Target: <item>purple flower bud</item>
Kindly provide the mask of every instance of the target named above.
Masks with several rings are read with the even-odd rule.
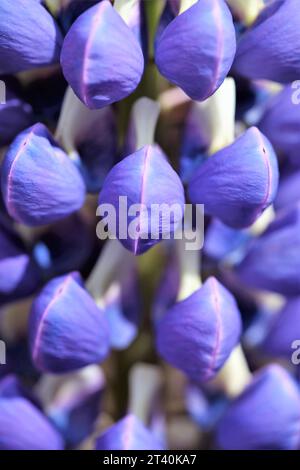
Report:
[[[172,256],[168,263],[167,263],[155,295],[152,308],[153,312],[153,320],[155,325],[158,324],[159,320],[163,317],[167,310],[171,308],[175,304],[178,294],[180,286],[180,279],[179,264],[178,260],[176,256]]]
[[[48,283],[37,297],[33,303],[30,316],[30,346],[32,358],[35,365],[39,370],[55,373],[69,372],[91,364],[103,361],[109,352],[109,335],[107,322],[102,311],[96,305],[94,301],[80,283],[81,279],[79,274],[72,273],[68,275],[56,278]]]
[[[231,14],[224,0],[200,0],[194,5],[176,17],[165,29],[158,39],[155,55],[156,63],[162,75],[185,91],[192,99],[203,101],[213,94],[219,87],[227,76],[233,61],[236,50],[236,37]]]
[[[98,193],[101,189],[106,176],[116,160],[117,151],[116,126],[116,121],[115,116],[111,108],[107,107],[102,109],[97,123],[82,133],[79,131],[75,139],[76,143],[76,147],[80,156],[80,162],[79,166],[87,188],[87,192]]]
[[[298,204],[291,209],[280,214],[261,237],[254,240],[246,256],[238,267],[237,272],[241,280],[249,287],[260,289],[268,290],[289,296],[300,295],[300,280],[299,276],[300,264],[300,205]]]
[[[217,219],[213,219],[205,234],[204,249],[205,254],[215,260],[220,261],[228,257],[236,259],[240,254],[249,241],[251,235],[246,231],[233,229],[225,225]]]
[[[106,179],[99,197],[100,204],[112,204],[116,210],[116,235],[124,246],[135,254],[141,254],[150,248],[165,236],[172,234],[176,229],[183,216],[185,199],[183,186],[178,176],[167,161],[166,157],[157,145],[147,145],[124,159],[112,168]],[[160,206],[166,204],[172,213],[172,204],[176,205],[176,210],[173,211],[173,216],[163,218],[160,214],[153,218],[153,205]],[[128,208],[137,204],[135,215],[125,214],[121,214],[123,221],[118,215],[121,208],[120,197],[127,197]],[[123,237],[118,228],[125,223],[125,231],[132,229],[132,236]]]
[[[205,393],[199,386],[192,384],[188,384],[185,399],[186,407],[191,417],[201,428],[201,430],[207,431],[211,431],[219,420],[223,413],[227,405],[227,401],[224,395],[214,395],[210,396],[209,393]]]
[[[300,28],[299,5],[298,0],[276,0],[264,8],[256,21],[253,25],[242,37],[238,45],[236,56],[234,64],[234,69],[240,74],[251,79],[269,79],[277,82],[288,83],[299,78],[300,72],[299,56],[300,52],[299,42],[300,38]]]
[[[0,450],[62,450],[64,446],[63,441],[60,435],[52,426],[45,416],[32,404],[23,397],[0,398]]]
[[[0,147],[10,144],[13,139],[22,131],[27,128],[32,124],[33,116],[32,110],[31,106],[23,101],[19,98],[13,93],[7,89],[6,96],[6,103],[1,105],[0,106]]]
[[[93,365],[84,368],[77,372],[63,377],[59,376],[57,385],[55,389],[54,396],[47,405],[47,415],[51,421],[60,432],[64,438],[67,444],[73,447],[79,444],[92,433],[98,416],[105,383],[104,377],[100,367]]]
[[[150,430],[145,427],[140,420],[133,415],[128,415],[116,423],[96,439],[96,449],[99,450],[163,450],[162,445],[158,442],[156,437],[152,434]]]
[[[241,323],[240,314],[234,298],[215,278],[210,277],[199,290],[186,299],[174,305],[162,318],[157,327],[157,337],[156,341],[158,352],[167,362],[181,370],[196,382],[204,382],[213,378],[224,364],[232,351],[239,341],[241,330]]]
[[[41,408],[41,404],[36,396],[29,390],[25,387],[23,385],[16,375],[12,374],[8,374],[0,382],[0,400],[3,398],[12,398],[23,397],[29,401],[38,408]]]
[[[133,33],[113,7],[109,1],[105,0],[89,9],[76,20],[69,31],[64,41],[61,57],[61,63],[65,77],[76,94],[86,106],[93,109],[103,107],[126,97],[134,91],[141,79],[144,67],[144,60],[141,48]]]
[[[298,167],[300,164],[299,160],[300,146],[299,140],[300,126],[300,105],[295,102],[295,97],[298,101],[299,92],[293,89],[292,85],[288,85],[283,90],[270,100],[262,117],[258,125],[259,128],[270,141],[278,153],[286,156],[298,163]]]
[[[20,0],[16,3],[9,0],[1,0],[0,9],[0,28],[1,32],[0,43],[0,55],[1,59],[0,68],[0,74],[11,74],[37,67],[47,66],[54,63],[59,62],[59,57],[62,41],[62,36],[53,18],[39,2],[30,0]]]
[[[65,217],[82,206],[85,196],[85,186],[77,168],[65,153],[55,143],[45,126],[41,124],[36,124],[22,133],[14,140],[4,158],[2,169],[2,193],[8,213],[18,222],[33,226],[51,223]]]
[[[291,450],[299,448],[300,425],[300,395],[296,383],[283,368],[277,365],[271,365],[256,374],[253,380],[240,396],[230,404],[219,424],[217,432],[217,441],[221,448],[228,450]]]
[[[278,192],[274,203],[276,210],[287,209],[294,205],[295,203],[300,202],[300,172],[299,170],[281,179],[279,185]]]
[[[138,333],[139,325],[141,321],[141,305],[138,287],[138,282],[136,269],[132,269],[128,266],[125,277],[118,282],[113,282],[105,296],[104,300],[105,304],[105,315],[109,323],[110,337],[110,343],[112,348],[119,350],[126,349],[134,340]]]
[[[244,228],[251,225],[274,200],[278,184],[278,165],[276,156],[270,143],[260,132],[257,128],[252,127],[243,134],[231,145],[219,151],[201,165],[190,182],[189,189],[189,194],[193,203],[201,203],[205,205],[205,211],[209,214],[220,219],[225,224],[234,228]]]
[[[30,295],[39,286],[40,280],[40,274],[37,265],[32,258],[26,251],[20,239],[12,232],[11,233],[3,228],[0,231],[0,301],[4,302],[12,299],[17,300],[15,299]]]
[[[77,214],[74,214],[63,220],[51,225],[48,230],[41,235],[34,247],[34,257],[47,279],[53,277],[64,274],[67,272],[82,269],[84,265],[92,254],[95,246],[96,237],[91,232],[84,219]]]
[[[300,339],[300,298],[298,297],[287,301],[281,311],[277,313],[273,319],[272,323],[262,345],[263,351],[272,356],[290,359],[293,352],[292,345],[294,341]]]

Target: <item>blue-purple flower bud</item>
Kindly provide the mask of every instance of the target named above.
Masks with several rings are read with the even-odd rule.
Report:
[[[300,394],[295,382],[283,368],[277,365],[271,365],[256,374],[252,381],[240,395],[228,407],[218,426],[217,433],[217,442],[222,449],[229,450],[294,450],[299,448],[300,424]]]
[[[144,67],[144,60],[142,50],[134,34],[113,7],[108,0],[103,1],[89,9],[76,20],[70,29],[64,41],[61,56],[61,63],[65,77],[79,99],[90,108],[94,109],[103,107],[120,100],[131,94],[140,82]]]
[[[238,274],[243,283],[249,287],[276,292],[288,296],[300,295],[300,279],[299,275],[300,265],[300,206],[298,203],[296,206],[279,214],[277,218],[272,222],[265,233],[260,237],[253,241],[245,257],[237,269]]]
[[[192,202],[204,204],[206,213],[218,218],[227,225],[234,228],[244,228],[251,225],[274,200],[278,185],[278,165],[276,156],[270,143],[257,128],[252,127],[243,134],[231,145],[217,152],[200,166],[191,180],[189,186],[189,194]]]
[[[156,341],[158,352],[167,362],[181,370],[195,382],[204,382],[213,378],[222,367],[239,341],[241,332],[241,320],[239,311],[234,298],[229,291],[222,286],[215,278],[210,277],[199,290],[184,300],[175,304],[162,318],[157,324]]]
[[[116,235],[124,246],[135,254],[140,254],[146,251],[161,240],[165,236],[170,236],[177,228],[183,217],[185,200],[183,187],[179,177],[169,164],[166,157],[159,147],[155,145],[146,145],[113,167],[106,179],[99,197],[100,204],[111,204],[116,210]],[[128,214],[119,214],[122,210],[120,197],[127,197]],[[170,217],[163,217],[161,211],[163,204],[170,209]],[[121,235],[119,228],[125,224],[125,232],[129,233],[132,228],[131,236]],[[157,215],[153,215],[154,208],[159,209]],[[174,205],[175,209],[172,216],[172,205]],[[133,211],[129,210],[130,205]]]
[[[22,100],[11,91],[7,90],[6,93],[6,103],[0,105],[0,147],[2,146],[9,145],[14,138],[22,131],[27,128],[32,124],[33,118],[33,112],[31,106],[27,103]]]
[[[53,18],[41,4],[35,0],[19,0],[15,3],[10,0],[1,0],[0,7],[0,29],[1,33],[0,42],[0,74],[13,74],[17,72],[28,70],[33,68],[47,66],[59,62],[59,58],[62,42],[62,36],[58,27]]]
[[[140,420],[133,415],[128,415],[116,423],[96,439],[96,449],[99,450],[163,450],[162,445],[158,442],[156,437],[152,434],[150,430],[146,428]]]
[[[0,397],[0,450],[62,450],[64,446],[62,438],[44,415],[31,403],[23,397],[8,397],[4,398]]]
[[[55,373],[69,372],[85,366],[103,361],[109,352],[109,336],[108,325],[103,313],[98,307],[82,285],[82,281],[79,275],[74,272],[68,275],[56,278],[48,283],[37,297],[33,303],[30,316],[30,346],[32,358],[35,365],[39,370]]]
[[[161,74],[171,82],[183,89],[185,93],[194,100],[203,101],[213,94],[219,87],[226,77],[231,67],[236,51],[236,38],[231,13],[224,0],[199,0],[195,4],[179,15],[170,23],[160,35],[156,45],[155,60]]]
[[[300,340],[300,297],[296,297],[296,298],[289,300],[279,312],[273,315],[273,320],[270,325],[269,330],[263,342],[262,347],[263,351],[272,356],[286,358],[290,360],[293,353],[293,343]]]
[[[85,196],[85,186],[78,170],[71,160],[57,145],[44,125],[37,124],[18,135],[9,148],[3,160],[1,180],[3,197],[8,212],[14,220],[24,224],[33,226],[47,224],[62,219],[82,206]]]
[[[300,75],[300,65],[299,61],[300,47],[300,29],[299,4],[298,0],[276,0],[265,7],[262,11],[254,24],[242,37],[238,44],[234,67],[235,71],[244,76],[251,79],[267,79],[278,82],[288,83],[298,79]]]

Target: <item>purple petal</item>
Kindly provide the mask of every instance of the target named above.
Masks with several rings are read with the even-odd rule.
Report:
[[[19,0],[15,3],[10,0],[1,0],[0,7],[0,74],[12,74],[33,68],[46,66],[59,62],[59,57],[62,41],[62,36],[53,18],[39,2],[30,0]]]
[[[76,146],[80,155],[80,168],[86,184],[88,192],[95,193],[99,192],[108,173],[115,161],[117,153],[117,139],[116,120],[115,115],[110,107],[101,109],[102,115],[97,124],[92,126],[88,131],[83,134],[78,133],[76,137]]]
[[[102,311],[96,305],[94,301],[87,292],[78,282],[78,274],[74,273],[57,278],[48,283],[35,300],[32,306],[30,317],[30,345],[33,362],[39,370],[56,373],[69,372],[85,366],[103,361],[109,352],[109,335],[107,322]]]
[[[300,204],[290,210],[282,212],[269,227],[267,231],[258,239],[254,240],[246,256],[238,267],[237,272],[241,280],[249,287],[260,289],[268,290],[289,296],[300,295],[300,280],[299,276],[300,268]]]
[[[112,348],[119,350],[126,349],[134,340],[138,333],[141,320],[141,315],[140,294],[139,296],[137,273],[135,269],[127,269],[126,278],[122,279],[119,283],[112,285],[105,297],[105,315],[109,324],[110,336],[110,343]]]
[[[41,404],[35,395],[25,388],[17,376],[13,374],[9,374],[4,377],[0,382],[0,398],[14,398],[23,397],[29,401],[38,408],[41,408]]]
[[[214,219],[209,226],[205,234],[204,249],[205,254],[215,260],[219,261],[229,256],[235,255],[233,257],[239,256],[249,241],[250,237],[249,233],[246,231],[233,229],[225,225],[217,219]]]
[[[168,263],[167,263],[154,298],[152,310],[153,310],[153,319],[156,326],[159,321],[170,308],[175,304],[177,296],[179,291],[180,283],[180,275],[179,271],[178,260],[176,256],[172,256]]]
[[[122,160],[111,170],[106,179],[99,197],[99,204],[111,204],[116,210],[117,228],[116,235],[124,246],[135,254],[141,254],[150,248],[165,236],[171,235],[176,229],[183,216],[185,199],[183,186],[179,178],[158,146],[152,146],[148,145]],[[125,232],[132,222],[138,229],[132,234],[135,238],[127,236],[127,238],[121,237],[119,229],[120,218],[119,217],[120,197],[127,197],[127,208],[134,204],[140,205],[140,213],[135,215],[122,214],[125,220]],[[177,209],[174,213],[174,217],[163,217],[158,214],[157,223],[151,219],[153,205],[160,206],[163,204],[167,205],[171,213],[172,205],[176,205]],[[155,237],[150,236],[155,232]]]
[[[273,356],[286,358],[290,360],[293,352],[292,345],[294,341],[300,339],[300,297],[288,301],[281,311],[277,313],[271,324],[271,326],[262,345],[263,351]]]
[[[18,222],[33,226],[51,223],[65,217],[82,206],[85,196],[85,187],[82,179],[76,167],[66,154],[56,146],[45,126],[41,124],[36,124],[19,135],[13,142],[4,158],[2,169],[2,193],[8,213]]]
[[[204,203],[206,213],[218,218],[227,225],[234,228],[244,228],[251,225],[274,200],[278,184],[278,165],[276,156],[270,143],[260,132],[257,128],[252,127],[243,134],[231,145],[219,151],[202,164],[190,182],[189,189],[189,194],[193,203]]]
[[[34,256],[37,263],[38,263],[47,279],[53,277],[63,274],[67,272],[82,269],[92,254],[95,247],[95,242],[96,236],[92,233],[85,220],[77,214],[74,214],[69,217],[52,225],[49,230],[42,234],[38,240],[34,248]]]
[[[220,447],[226,450],[289,450],[298,449],[300,432],[300,394],[295,382],[283,368],[277,365],[271,365],[258,373],[250,384],[244,391],[228,408],[219,424],[217,432],[217,440]]]
[[[58,432],[54,429],[48,421],[35,406],[25,399],[21,397],[15,398],[0,398],[0,450],[63,450],[63,442],[61,437]]]
[[[171,82],[183,89],[192,99],[203,101],[213,94],[219,87],[227,76],[233,61],[236,49],[236,37],[231,14],[224,0],[201,0],[174,19],[166,28],[160,36],[156,47],[155,60],[160,72]]]
[[[79,444],[92,433],[98,416],[105,383],[103,374],[98,366],[89,366],[86,368],[82,369],[77,373],[66,376],[56,391],[55,395],[51,402],[47,407],[47,414],[51,421],[63,436],[68,445],[75,446]]]
[[[96,449],[99,450],[163,450],[160,444],[152,433],[134,415],[128,415],[119,421],[97,438],[96,443]]]
[[[65,77],[77,96],[91,109],[101,108],[126,97],[134,91],[141,79],[144,67],[144,61],[142,51],[135,36],[130,29],[108,1],[105,0],[89,9],[76,20],[69,31],[64,41],[61,57],[61,63]]]
[[[275,206],[276,210],[287,209],[294,205],[295,203],[300,202],[300,172],[299,170],[293,173],[286,177],[281,180],[280,181],[278,192],[275,201]]]
[[[270,141],[274,147],[276,151],[289,157],[299,162],[300,146],[299,138],[300,128],[300,105],[295,103],[295,99],[300,94],[291,85],[288,85],[270,101],[258,125],[259,128]],[[295,93],[298,93],[296,97]]]
[[[7,90],[6,95],[6,103],[1,105],[0,106],[0,147],[10,144],[13,139],[22,131],[27,128],[32,124],[33,116],[33,112],[31,106],[23,101],[19,98],[13,93]]]
[[[298,79],[300,75],[300,65],[299,61],[300,47],[300,27],[299,6],[298,0],[277,0],[264,8],[253,26],[242,37],[238,45],[234,66],[235,71],[244,76],[251,79],[269,79],[277,82],[288,83]]]
[[[0,299],[3,301],[8,300],[12,298],[16,300],[18,298],[30,295],[38,287],[41,280],[38,268],[31,256],[27,253],[20,239],[13,233],[10,233],[3,228],[0,231]]]
[[[158,352],[167,362],[181,370],[196,382],[204,382],[214,377],[225,362],[234,348],[238,344],[241,332],[241,323],[240,314],[234,298],[215,278],[210,277],[199,290],[183,301],[179,302],[164,315],[157,326],[157,337],[156,341]]]

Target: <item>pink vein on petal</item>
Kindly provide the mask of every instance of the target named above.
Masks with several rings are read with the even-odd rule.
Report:
[[[216,68],[213,79],[213,85],[210,91],[210,93],[214,91],[217,85],[219,79],[220,73],[221,62],[223,54],[224,48],[224,40],[222,30],[223,30],[222,25],[222,19],[220,7],[219,3],[219,0],[214,0],[214,6],[212,12],[213,16],[215,20],[217,31],[216,38],[217,36],[217,44],[216,59],[217,57],[216,64]]]
[[[12,178],[13,180],[13,171],[16,165],[16,164],[23,152],[29,144],[30,140],[34,133],[34,132],[35,127],[25,138],[21,143],[18,151],[15,158],[14,159],[10,168],[8,176],[7,189],[7,206],[11,215],[13,215],[16,220],[18,220],[18,215],[13,205],[12,200],[10,196],[13,183]]]
[[[123,442],[124,450],[128,450],[130,449],[130,445],[132,438],[133,431],[134,425],[134,417],[135,416],[131,415],[126,419],[125,430],[123,437]]]
[[[254,128],[256,134],[259,142],[260,152],[266,168],[268,173],[267,180],[267,188],[266,193],[261,204],[261,208],[260,210],[264,208],[266,206],[268,199],[270,196],[272,185],[272,170],[271,166],[265,146],[262,136],[260,132],[257,128]]]
[[[41,317],[33,347],[33,351],[32,355],[37,364],[39,361],[39,354],[40,346],[43,330],[44,324],[47,316],[52,307],[55,303],[58,300],[65,289],[68,283],[72,278],[72,276],[67,276],[63,283],[56,290],[52,299],[49,303],[47,307],[45,309]]]
[[[149,164],[148,164],[151,151],[151,147],[149,145],[145,150],[145,154],[144,158],[142,174],[141,190],[140,201],[140,208],[142,209],[143,203],[144,205],[146,186],[146,182],[148,174],[148,170]],[[139,238],[138,236],[135,240],[134,247],[134,252],[136,255],[138,247],[139,239]],[[139,217],[139,223],[140,225],[141,217],[141,212],[140,210]]]
[[[213,370],[215,366],[217,356],[220,348],[221,338],[221,328],[222,330],[221,313],[220,304],[217,289],[217,284],[215,279],[211,279],[212,297],[212,301],[215,308],[216,318],[217,322],[216,327],[216,335],[215,346],[212,353],[212,357],[210,365],[208,370],[205,377],[209,378],[211,373]]]
[[[93,19],[89,36],[85,47],[83,60],[82,77],[82,91],[84,102],[88,105],[88,91],[86,85],[88,82],[87,61],[92,47],[93,41],[100,23],[100,20],[102,16],[102,10],[108,6],[107,2],[101,2],[97,11]]]

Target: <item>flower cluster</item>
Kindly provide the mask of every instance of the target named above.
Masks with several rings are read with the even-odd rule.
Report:
[[[121,450],[208,449],[300,450],[300,105],[296,97],[300,81],[300,27],[299,0],[0,0],[0,84],[4,92],[0,106],[1,201],[0,214],[0,450],[53,450],[74,449]],[[116,216],[114,230],[108,222],[111,208]],[[204,240],[203,247],[187,243],[194,238]]]

